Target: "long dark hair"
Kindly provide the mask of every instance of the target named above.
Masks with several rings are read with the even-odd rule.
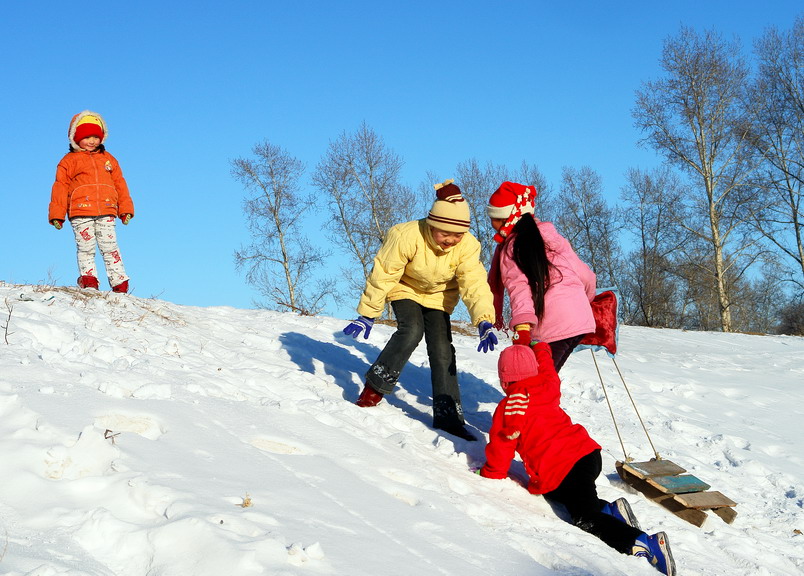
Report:
[[[528,280],[532,294],[536,316],[541,320],[544,313],[544,304],[545,294],[550,286],[550,271],[552,264],[547,255],[547,248],[535,220],[531,214],[524,214],[514,227],[512,231],[513,253],[513,259],[515,263],[525,275]]]

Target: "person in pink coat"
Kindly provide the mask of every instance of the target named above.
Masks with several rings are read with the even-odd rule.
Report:
[[[596,293],[596,275],[577,255],[568,241],[560,235],[552,223],[539,221],[533,216],[536,194],[535,187],[505,181],[490,197],[487,213],[496,232],[494,238],[498,245],[494,253],[488,279],[494,298],[496,317],[495,328],[504,328],[503,309],[504,290],[508,293],[511,310],[510,326],[514,331],[514,343],[528,345],[535,340],[549,343],[557,372],[585,335],[595,331],[595,322],[591,305]]]

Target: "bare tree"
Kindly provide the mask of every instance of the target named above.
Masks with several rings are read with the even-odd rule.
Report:
[[[714,276],[704,267],[700,266],[700,262],[708,258],[710,247],[700,238],[693,235],[683,251],[674,260],[673,271],[680,279],[679,286],[681,308],[679,312],[679,319],[680,327],[686,329],[710,331],[720,329],[721,323],[717,293],[714,284]]]
[[[615,210],[608,206],[602,194],[602,182],[600,176],[588,166],[578,169],[565,167],[562,172],[562,184],[559,194],[558,204],[560,213],[555,221],[558,229],[568,240],[578,254],[594,271],[598,277],[597,283],[599,287],[609,287],[618,285],[618,272],[621,266],[620,249],[618,242],[620,227]]]
[[[235,262],[238,269],[247,268],[247,281],[271,302],[272,307],[279,310],[291,310],[307,315],[314,315],[322,311],[324,299],[333,292],[328,280],[319,280],[314,290],[310,285],[313,275],[322,265],[328,254],[312,246],[300,232],[299,220],[312,205],[312,199],[299,196],[299,181],[304,171],[304,164],[280,147],[265,141],[252,147],[253,158],[238,158],[231,161],[231,175],[243,185],[248,193],[242,205],[253,240],[252,244],[235,252]]]
[[[736,298],[741,305],[735,307],[735,325],[740,331],[744,332],[768,334],[776,331],[781,310],[786,299],[783,287],[782,272],[777,261],[771,258],[763,263],[760,274],[754,279],[747,279],[733,289]]]
[[[682,195],[681,186],[677,177],[667,167],[648,172],[632,169],[627,173],[627,182],[621,191],[621,199],[624,203],[623,220],[625,227],[635,238],[635,248],[623,262],[623,269],[620,280],[621,297],[625,321],[632,324],[661,327],[680,327],[680,279],[673,274],[673,260],[687,241],[687,232],[677,224],[678,216],[674,213]]]
[[[804,186],[804,15],[798,17],[791,32],[783,33],[771,28],[755,44],[755,53],[758,59],[758,71],[747,98],[747,106],[750,112],[752,142],[763,161],[757,183],[757,200],[750,214],[751,220],[766,240],[778,249],[793,265],[790,279],[798,288],[799,293],[804,292],[804,213],[802,209],[802,190]]]
[[[536,199],[535,212],[536,219],[547,221],[554,221],[558,214],[556,205],[551,200],[552,192],[543,173],[535,166],[523,160],[518,169],[512,173],[511,179],[516,182],[535,187],[538,195]]]
[[[518,170],[512,171],[507,167],[489,162],[482,166],[473,158],[457,165],[454,178],[470,206],[471,218],[471,233],[481,242],[481,260],[486,268],[490,267],[496,244],[493,239],[495,232],[487,215],[486,208],[493,192],[505,181],[513,181],[522,184],[536,186],[539,195],[536,200],[536,216],[540,216],[540,208],[545,205],[545,199],[549,194],[545,178],[537,168],[523,161]],[[507,314],[509,303],[505,296],[504,305]],[[430,173],[430,180],[436,178]]]
[[[508,171],[504,166],[487,163],[482,169],[476,159],[471,159],[465,162],[459,163],[456,169],[454,178],[456,183],[460,188],[464,197],[469,204],[471,216],[471,233],[481,242],[481,260],[488,269],[495,247],[493,239],[494,231],[486,212],[486,207],[492,194],[502,183],[508,179]]]
[[[738,42],[726,43],[714,31],[699,35],[684,26],[678,36],[665,41],[661,64],[667,76],[662,80],[645,83],[637,93],[637,101],[633,113],[637,126],[646,135],[641,142],[664,154],[669,162],[684,169],[696,183],[688,200],[691,210],[700,217],[682,224],[708,244],[709,256],[701,263],[706,273],[713,275],[722,331],[732,331],[730,283],[729,275],[740,276],[746,270],[733,267],[746,260],[739,257],[740,253],[757,249],[751,238],[740,236],[741,217],[751,195],[747,193],[747,183],[753,167],[747,162],[748,135],[740,106],[743,88],[747,80],[747,67],[740,56],[740,46]]]
[[[783,334],[804,336],[804,302],[798,300],[789,303],[780,310],[780,322],[776,333]]]
[[[313,184],[329,197],[330,215],[327,225],[333,242],[352,262],[344,268],[343,273],[349,284],[350,290],[361,291],[370,273],[374,256],[381,245],[389,228],[396,223],[416,219],[416,198],[411,189],[400,182],[400,174],[403,164],[402,159],[386,146],[382,138],[364,122],[355,133],[349,134],[345,132],[329,145],[327,152],[319,163],[313,176]]]

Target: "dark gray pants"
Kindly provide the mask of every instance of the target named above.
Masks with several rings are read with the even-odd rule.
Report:
[[[574,350],[583,338],[584,334],[552,342],[549,343],[556,372],[559,372],[561,368]]]
[[[379,393],[386,394],[392,392],[403,368],[424,336],[430,365],[434,412],[434,426],[439,428],[453,423],[455,417],[462,425],[463,415],[460,400],[460,392],[457,378],[455,350],[452,344],[452,334],[449,314],[440,310],[426,308],[411,300],[398,300],[391,303],[397,323],[397,329],[366,374],[366,383]]]

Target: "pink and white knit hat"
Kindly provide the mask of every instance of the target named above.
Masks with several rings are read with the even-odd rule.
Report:
[[[533,214],[535,209],[535,201],[537,194],[536,187],[506,181],[502,183],[498,189],[491,195],[487,209],[487,213],[490,218],[497,219],[505,219],[504,223],[495,235],[494,240],[500,244],[509,235],[514,226],[524,214]]]

